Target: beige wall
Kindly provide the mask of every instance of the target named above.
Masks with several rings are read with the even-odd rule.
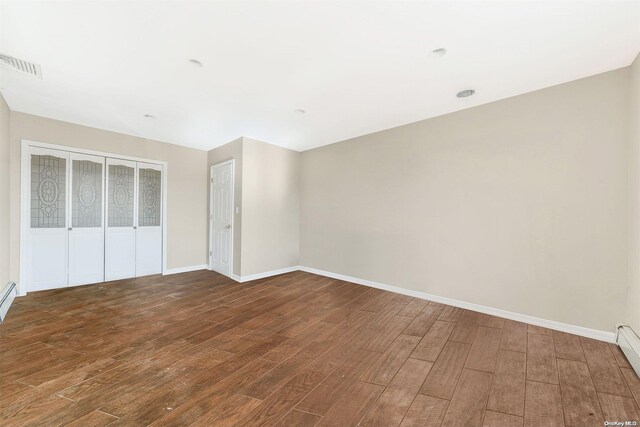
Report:
[[[22,139],[68,146],[164,161],[168,162],[167,248],[168,252],[168,269],[206,264],[207,234],[206,175],[207,153],[203,151],[78,125],[17,112],[11,112],[11,127],[10,168],[12,177],[20,177],[20,152]],[[17,280],[19,275],[20,181],[16,179],[11,181],[11,277]]]
[[[627,321],[638,334],[640,334],[640,54],[635,60],[630,70],[630,92],[629,115],[630,119],[629,152],[629,278],[629,285],[627,299]]]
[[[234,215],[233,244],[233,274],[241,275],[241,263],[242,265],[241,250],[242,222],[242,193],[243,155],[243,139],[239,138],[231,142],[216,148],[208,152],[208,164],[209,168],[214,165],[229,160],[234,159],[234,204],[238,209],[238,213]],[[209,199],[210,193],[209,184],[209,172],[207,172],[207,201],[208,199],[207,209],[209,209]],[[207,236],[207,244],[210,240]],[[209,226],[209,221],[206,225]]]
[[[0,93],[0,291],[10,281],[16,280],[15,276],[10,276],[10,224],[9,220],[10,192],[10,164],[9,160],[10,156],[10,111],[2,95]]]
[[[242,230],[242,275],[245,276],[299,265],[299,247],[300,159],[301,153],[243,137],[243,174],[242,205],[243,209]]]
[[[316,149],[302,153],[301,194],[301,265],[589,328],[611,331],[625,312],[627,273],[627,211],[628,69],[622,69]]]

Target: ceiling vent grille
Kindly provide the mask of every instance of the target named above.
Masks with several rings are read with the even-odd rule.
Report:
[[[6,55],[0,53],[0,64],[7,68],[12,70],[18,72],[30,75],[42,79],[42,73],[40,65]]]

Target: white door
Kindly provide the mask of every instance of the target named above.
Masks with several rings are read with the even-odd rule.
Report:
[[[106,217],[105,240],[105,281],[136,277],[136,252],[135,248],[136,242],[135,218],[136,184],[136,162],[107,158],[106,163]]]
[[[137,162],[137,202],[136,257],[136,277],[162,273],[162,267],[162,171],[162,166]]]
[[[71,192],[69,207],[71,222],[69,229],[69,285],[79,285],[100,282],[104,281],[104,203],[104,170],[105,158],[96,156],[70,153],[70,181]]]
[[[210,268],[213,270],[225,275],[230,276],[232,271],[232,247],[233,235],[232,231],[233,223],[233,170],[234,166],[233,161],[229,161],[211,167],[210,214]]]
[[[31,147],[29,151],[30,159],[29,190],[28,205],[30,221],[29,227],[27,261],[27,281],[29,291],[34,291],[68,286],[68,232],[69,216],[68,212],[69,152]]]

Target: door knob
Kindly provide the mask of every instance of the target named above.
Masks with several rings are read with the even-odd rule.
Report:
[[[231,225],[229,224],[230,225],[226,225],[225,228],[227,229],[231,229]]]

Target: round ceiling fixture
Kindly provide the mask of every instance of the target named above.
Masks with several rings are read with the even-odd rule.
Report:
[[[474,93],[475,95],[475,90],[473,89],[468,89],[458,92],[456,96],[459,98],[464,98],[472,96]]]
[[[447,52],[448,51],[444,48],[438,48],[433,50],[432,49],[431,56],[436,57],[443,57]]]
[[[144,114],[144,118],[149,119],[155,119],[157,118],[153,115],[148,114]]]
[[[298,115],[302,115],[306,114],[306,111],[302,109],[298,109],[293,112]]]
[[[196,59],[189,59],[189,61],[191,64],[200,68],[204,67],[203,66],[202,62]]]

